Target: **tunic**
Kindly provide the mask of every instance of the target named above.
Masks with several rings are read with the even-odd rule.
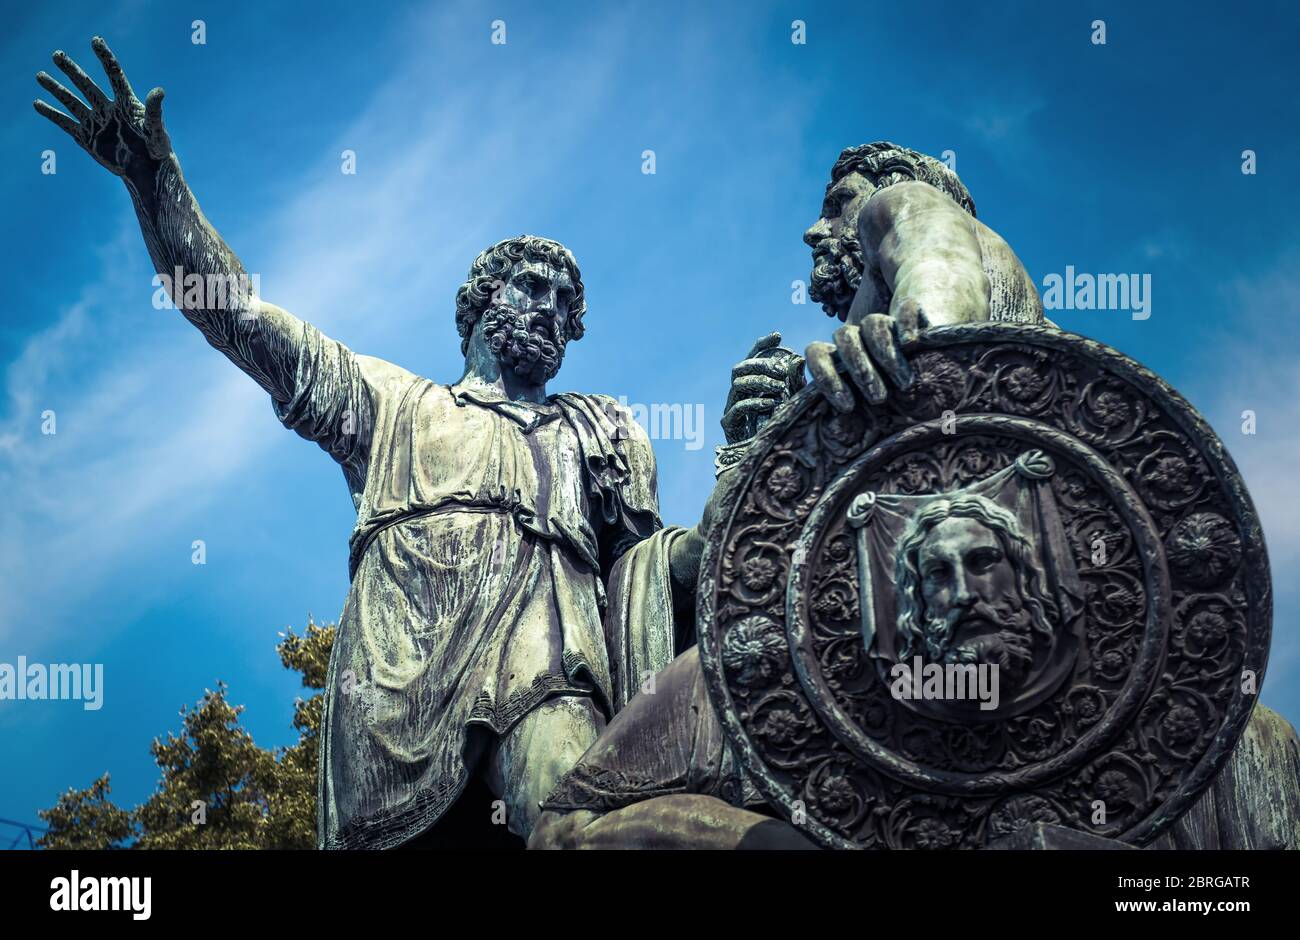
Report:
[[[466,741],[471,726],[502,736],[544,699],[559,694],[588,694],[611,718],[635,676],[667,666],[673,652],[671,616],[640,618],[635,627],[657,634],[605,636],[606,574],[628,547],[658,532],[635,580],[657,597],[670,597],[666,549],[675,531],[660,529],[653,453],[642,428],[621,416],[612,398],[565,393],[538,404],[503,401],[429,381],[383,360],[356,354],[310,325],[286,316],[264,324],[257,348],[243,349],[238,336],[221,336],[224,351],[272,391],[277,415],[286,427],[319,444],[341,465],[358,514],[350,545],[351,587],[339,622],[324,695],[318,778],[318,845],[323,848],[383,848],[402,843],[435,823],[467,784]]]

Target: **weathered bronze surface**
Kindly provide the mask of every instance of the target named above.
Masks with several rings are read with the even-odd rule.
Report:
[[[814,387],[801,392],[766,424],[742,462],[702,561],[698,616],[701,657],[710,693],[731,744],[765,799],[821,844],[836,847],[982,847],[1030,824],[1045,823],[1139,845],[1151,842],[1188,809],[1225,763],[1248,720],[1265,666],[1271,620],[1270,574],[1260,524],[1232,460],[1200,414],[1157,376],[1108,346],[1036,325],[980,324],[927,329],[908,351],[918,381],[886,402],[837,413]],[[1015,529],[1024,549],[991,600],[1011,610],[1005,623],[993,611],[957,620],[951,635],[899,632],[898,608],[910,602],[932,608],[941,594],[908,582],[895,550],[912,532],[915,553],[938,558],[995,538],[1005,548]],[[998,707],[984,711],[972,702],[902,700],[891,692],[892,667],[917,655],[925,662],[997,664],[1002,675]],[[938,505],[930,528],[912,518],[939,497],[967,505],[966,515]]]

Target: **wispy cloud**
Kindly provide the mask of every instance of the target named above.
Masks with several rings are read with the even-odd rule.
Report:
[[[1300,331],[1292,322],[1292,312],[1300,308],[1300,252],[1289,248],[1260,273],[1235,278],[1222,286],[1221,309],[1230,313],[1214,347],[1215,376],[1195,391],[1194,401],[1207,403],[1204,409],[1241,471],[1263,526],[1274,579],[1275,604],[1273,641],[1267,688],[1286,696],[1289,704],[1295,700],[1294,690],[1300,683],[1300,634],[1292,627],[1300,610],[1300,594],[1289,575],[1300,562],[1300,501],[1297,497],[1297,470],[1300,466],[1300,362],[1294,354]],[[1254,434],[1243,433],[1245,411],[1254,412]]]
[[[1300,360],[1296,359],[1294,343],[1300,332],[1287,321],[1300,306],[1300,253],[1292,251],[1280,256],[1272,268],[1261,275],[1237,278],[1224,286],[1223,309],[1231,312],[1230,330],[1216,345],[1221,371],[1217,386],[1204,400],[1213,403],[1209,413],[1244,475],[1264,524],[1274,566],[1300,563],[1300,500],[1296,499],[1296,470],[1300,465]],[[1255,412],[1255,434],[1242,433],[1243,411]]]
[[[0,523],[3,606],[0,643],[21,632],[35,643],[51,642],[106,579],[129,575],[138,544],[179,528],[211,502],[238,499],[238,476],[253,469],[271,436],[248,431],[273,421],[261,390],[203,343],[158,328],[161,317],[180,315],[147,307],[148,262],[123,197],[123,225],[104,249],[103,270],[47,328],[29,338],[21,354],[5,369],[0,424],[0,479],[9,507]],[[507,120],[515,90],[505,78],[473,95],[437,93],[457,86],[456,63],[413,41],[360,113],[344,127],[318,165],[292,175],[300,180],[280,205],[245,207],[243,235],[264,260],[263,295],[364,349],[368,340],[404,333],[429,336],[431,312],[449,310],[449,299],[432,295],[432,287],[464,272],[477,250],[514,230],[511,213],[561,162],[572,157],[563,146],[530,147],[528,121]],[[626,30],[616,22],[603,24],[598,55],[589,55],[582,69],[548,75],[549,91],[565,105],[548,119],[548,140],[564,141],[603,101],[602,72],[616,62]],[[436,35],[442,23],[423,13],[410,23],[411,34]],[[57,435],[40,434],[40,414],[48,407],[57,413]],[[341,174],[339,155],[344,148],[357,151],[357,174]],[[74,172],[101,172],[87,158]],[[203,180],[189,179],[202,201]]]
[[[962,125],[990,149],[1023,143],[1031,118],[1045,107],[1043,99],[1037,96],[1021,97],[1006,95],[1000,95],[993,98],[985,98],[967,112]]]

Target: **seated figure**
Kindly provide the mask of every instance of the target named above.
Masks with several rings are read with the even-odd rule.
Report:
[[[940,324],[999,321],[1048,325],[1034,284],[1008,244],[975,218],[973,200],[952,171],[932,158],[882,142],[846,149],[835,164],[820,218],[804,235],[813,252],[812,296],[843,323],[831,343],[812,343],[805,358],[814,380],[834,407],[849,411],[855,403],[839,365],[870,402],[883,402],[891,386],[905,389],[913,381],[904,349],[919,329]],[[810,848],[814,845],[794,826],[778,817],[748,780],[709,699],[697,647],[690,646],[656,677],[653,693],[635,694],[545,801],[529,848]],[[1293,728],[1273,711],[1258,705],[1231,759],[1197,803],[1154,844],[1159,848],[1300,848],[1300,743]],[[739,367],[723,423],[729,442],[719,453],[719,481],[698,530],[706,537],[749,437],[795,389],[800,356],[775,348],[779,334],[761,341]],[[679,645],[687,634],[680,623],[690,612],[674,612]],[[613,616],[637,616],[627,609]]]

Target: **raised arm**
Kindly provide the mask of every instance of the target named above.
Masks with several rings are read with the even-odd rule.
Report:
[[[54,62],[85,97],[84,102],[44,71],[37,74],[37,81],[70,112],[66,114],[38,99],[34,109],[65,131],[100,164],[123,180],[131,197],[149,254],[175,304],[215,347],[251,377],[273,398],[277,414],[285,425],[325,449],[357,481],[367,462],[375,404],[360,361],[349,349],[275,305],[261,300],[239,259],[209,223],[186,184],[162,119],[163,89],[154,87],[142,105],[103,38],[95,37],[91,44],[110,81],[112,100],[62,50],[53,54]]]
[[[100,164],[123,180],[131,197],[150,257],[178,309],[220,350],[282,405],[292,400],[305,324],[285,311],[259,299],[240,260],[208,222],[186,183],[162,119],[163,88],[153,88],[143,104],[135,95],[118,62],[102,38],[95,37],[91,44],[109,79],[112,99],[63,51],[54,52],[53,61],[84,96],[84,102],[46,72],[38,72],[37,81],[69,111],[67,115],[38,98],[34,109],[65,131]],[[186,291],[186,279],[204,288]]]

